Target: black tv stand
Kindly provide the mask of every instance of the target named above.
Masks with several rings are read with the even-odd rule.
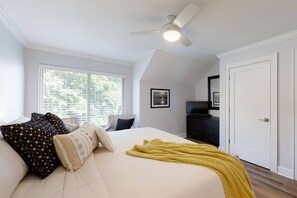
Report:
[[[206,116],[199,114],[201,115],[187,115],[187,137],[203,141],[204,142],[218,146],[219,146],[219,118],[217,117],[211,117],[210,115]]]

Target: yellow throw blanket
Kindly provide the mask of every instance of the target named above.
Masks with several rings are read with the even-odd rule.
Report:
[[[125,153],[131,156],[145,158],[163,161],[171,162],[192,164],[204,166],[209,168],[216,172],[219,176],[222,182],[224,188],[225,194],[227,198],[250,198],[255,197],[251,184],[249,177],[244,166],[239,159],[224,152],[220,150],[213,146],[205,144],[196,144],[178,143],[164,142],[158,139],[155,139],[151,141],[145,140],[143,145],[135,145],[134,148]]]

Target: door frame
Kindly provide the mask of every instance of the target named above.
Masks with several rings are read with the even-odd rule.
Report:
[[[294,172],[293,176],[296,181],[297,179],[297,101],[296,103],[297,95],[297,58],[297,49],[294,49],[292,53],[293,73],[293,80],[294,84],[293,89],[293,96],[294,116],[294,130],[293,137],[294,135],[293,142],[294,140],[293,157],[293,161],[294,165],[293,168]]]
[[[270,144],[270,171],[277,173],[277,161],[278,157],[277,146],[277,125],[278,121],[277,114],[277,84],[278,84],[277,80],[278,68],[277,70],[278,62],[278,54],[276,53],[271,55],[270,55],[253,59],[249,59],[244,61],[230,64],[226,65],[225,72],[226,96],[225,94],[226,100],[225,106],[226,112],[226,123],[225,144],[225,148],[226,152],[230,153],[230,146],[229,142],[230,136],[230,70],[237,67],[244,66],[255,63],[270,61],[271,70],[270,75],[270,84],[271,88],[270,97],[271,102],[270,111],[271,113],[270,118],[271,122],[271,126],[270,133],[271,131]]]

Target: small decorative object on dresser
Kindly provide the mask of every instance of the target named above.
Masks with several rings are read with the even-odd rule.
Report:
[[[158,89],[152,88],[151,91],[151,108],[169,108],[170,106],[170,90],[168,89]]]

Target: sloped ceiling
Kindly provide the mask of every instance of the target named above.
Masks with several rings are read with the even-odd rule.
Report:
[[[167,84],[186,85],[190,86],[194,86],[205,74],[210,68],[209,66],[199,63],[195,60],[186,58],[186,57],[178,55],[173,53],[167,52],[160,50],[156,50],[153,55],[142,76],[141,80],[156,82]]]
[[[78,0],[0,0],[0,7],[20,30],[28,41],[28,47],[38,45],[73,51],[130,63],[134,63],[151,50],[158,49],[199,61],[213,63],[218,61],[215,55],[222,52],[268,38],[297,29],[297,0],[291,0],[186,0],[182,1],[178,0]],[[200,11],[192,21],[182,31],[192,40],[193,45],[187,48],[178,43],[169,43],[164,41],[160,35],[142,36],[132,36],[129,32],[134,31],[160,28],[166,21],[166,16],[172,14],[176,15],[190,2],[196,3],[200,7]]]

